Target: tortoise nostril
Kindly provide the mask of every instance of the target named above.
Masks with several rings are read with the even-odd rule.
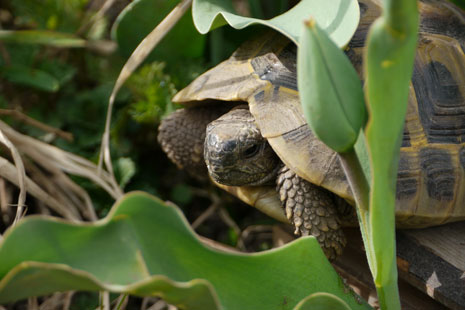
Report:
[[[257,144],[255,144],[249,147],[244,151],[244,155],[246,158],[250,158],[254,156],[258,153],[259,149],[259,145]]]

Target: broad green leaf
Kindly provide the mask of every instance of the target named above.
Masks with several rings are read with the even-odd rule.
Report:
[[[129,57],[134,50],[138,45],[160,22],[176,5],[180,1],[176,0],[136,0],[127,6],[118,17],[112,29],[112,37],[118,44],[119,49],[124,56]],[[192,23],[192,18],[190,12],[184,16],[180,20],[166,36],[158,47],[148,57],[148,61],[173,60],[178,60],[184,58],[195,58],[203,55],[205,41],[205,37],[198,33]]]
[[[242,29],[253,24],[261,24],[274,29],[282,33],[298,44],[302,29],[301,22],[310,17],[314,18],[320,26],[331,38],[339,47],[345,46],[349,41],[353,35],[359,22],[360,14],[357,0],[328,0],[324,1],[316,0],[303,0],[287,12],[268,20],[264,20],[240,16],[236,14],[230,0],[194,0],[192,10],[194,23],[200,33],[204,34],[213,29],[228,24],[237,29]]]
[[[34,295],[41,295],[64,290],[106,290],[144,296],[160,296],[183,309],[292,309],[301,300],[310,294],[323,291],[336,295],[353,309],[368,309],[367,304],[358,304],[352,294],[347,292],[337,274],[326,259],[314,237],[301,238],[281,248],[254,254],[236,254],[215,250],[203,244],[188,226],[180,211],[175,207],[166,205],[159,200],[144,193],[133,193],[127,195],[118,202],[106,218],[96,223],[67,223],[62,220],[35,216],[28,217],[6,233],[0,245],[0,304]]]
[[[35,69],[29,67],[18,65],[11,65],[9,66],[0,67],[0,75],[9,81],[13,83],[19,84],[32,87],[43,91],[52,92],[56,92],[59,88],[59,82],[56,78],[44,71]]]
[[[299,303],[293,310],[330,310],[328,309],[335,310],[350,310],[351,308],[342,300],[336,296],[331,294],[325,293],[315,293],[306,298]]]
[[[306,23],[300,41],[297,59],[297,69],[299,93],[305,115],[308,122],[313,131],[321,141],[337,152],[345,152],[353,147],[360,131],[366,121],[366,111],[360,79],[350,61],[317,24],[313,19]]]
[[[370,240],[367,249],[367,253],[382,309],[400,309],[397,285],[397,273],[395,255],[395,196],[396,180],[401,136],[403,131],[410,81],[412,74],[417,38],[418,18],[417,1],[413,0],[389,0],[383,2],[383,15],[372,25],[367,40],[367,51],[365,59],[366,69],[366,97],[370,112],[370,119],[365,130],[372,171],[369,217],[365,219],[368,224],[367,231]]]
[[[16,31],[4,30],[0,30],[0,41],[11,43],[32,44],[36,44],[47,45],[56,47],[77,48],[86,47],[86,40],[80,38],[74,35],[65,33],[60,33],[51,31],[29,30],[20,30]]]

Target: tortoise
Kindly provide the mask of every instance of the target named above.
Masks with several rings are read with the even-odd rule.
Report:
[[[338,155],[317,139],[307,125],[299,100],[296,79],[296,46],[280,34],[272,32],[245,43],[227,60],[203,74],[176,95],[173,100],[186,106],[164,119],[159,127],[159,143],[172,161],[195,176],[206,175],[207,165],[210,178],[220,186],[246,202],[282,221],[289,220],[295,227],[296,234],[315,236],[327,256],[332,259],[340,254],[346,242],[340,226],[354,223],[354,198],[340,164]],[[421,16],[418,45],[411,84],[398,170],[396,201],[396,224],[398,228],[421,228],[465,219],[465,12],[445,1],[427,0],[418,2]],[[381,9],[376,1],[360,0],[361,23],[345,51],[361,77],[364,44],[369,26],[380,15]]]

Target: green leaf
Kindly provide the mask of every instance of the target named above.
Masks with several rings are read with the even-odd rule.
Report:
[[[360,79],[350,61],[317,24],[313,19],[305,24],[298,51],[297,62],[298,88],[305,116],[311,128],[320,140],[337,152],[344,152],[352,148],[356,141],[359,133],[366,121],[366,111]]]
[[[336,296],[331,294],[325,293],[315,293],[306,298],[299,303],[293,310],[330,310],[328,309],[335,310],[351,310],[351,308],[342,300]]]
[[[417,0],[389,0],[384,2],[383,15],[372,25],[367,39],[366,68],[366,97],[370,112],[370,118],[365,131],[370,158],[372,172],[369,215],[364,220],[368,223],[367,232],[370,240],[367,245],[367,255],[378,292],[381,308],[388,309],[400,309],[397,285],[397,275],[395,251],[395,205],[396,181],[400,144],[405,119],[410,81],[412,75],[417,39],[418,18]]]
[[[285,13],[268,20],[264,20],[240,16],[236,14],[230,0],[194,0],[192,10],[194,23],[200,33],[204,34],[213,29],[228,24],[237,29],[242,29],[250,25],[257,24],[261,24],[272,28],[282,33],[298,44],[302,29],[300,21],[302,22],[310,17],[314,18],[323,29],[339,47],[345,46],[353,35],[359,22],[360,14],[357,0],[329,0],[325,1],[313,0],[302,0],[294,7]]]
[[[351,293],[347,293],[342,282],[323,254],[316,240],[312,237],[301,238],[278,249],[252,254],[237,254],[215,250],[201,243],[178,209],[144,193],[131,193],[120,200],[105,219],[95,223],[67,223],[63,220],[36,216],[27,217],[12,229],[8,230],[0,244],[0,304],[36,295],[41,295],[64,290],[107,290],[113,292],[122,292],[143,296],[161,296],[170,303],[185,309],[291,309],[301,300],[313,292],[324,291],[336,295],[354,309],[369,309],[366,304],[358,304]]]
[[[59,82],[56,78],[44,71],[35,69],[29,67],[18,65],[11,65],[9,66],[0,67],[0,73],[4,78],[13,83],[19,84],[32,87],[43,91],[50,92],[56,92],[59,88]]]
[[[127,6],[118,17],[112,29],[112,37],[117,42],[120,52],[128,58],[137,46],[159,23],[176,5],[180,1],[176,0],[136,0]],[[161,43],[148,57],[146,61],[163,60],[169,60],[178,61],[183,58],[195,58],[203,55],[205,41],[205,37],[199,34],[193,26],[191,14],[187,13],[180,20],[166,36]]]
[[[124,188],[134,175],[136,171],[135,165],[134,161],[130,158],[119,158],[117,161],[117,171],[119,175],[119,183],[121,188]]]
[[[86,46],[86,40],[80,38],[74,35],[70,34],[54,32],[50,31],[28,30],[20,30],[16,31],[4,30],[0,30],[0,41],[11,43],[32,44],[36,44],[47,45],[56,47],[79,48]]]

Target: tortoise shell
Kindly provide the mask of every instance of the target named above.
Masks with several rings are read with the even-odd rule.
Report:
[[[396,220],[399,227],[424,227],[465,219],[465,13],[452,4],[443,1],[426,0],[419,3],[421,18],[418,46],[411,85],[398,171]],[[241,46],[229,59],[202,75],[175,96],[174,101],[187,104],[200,101],[242,101],[247,102],[261,132],[284,163],[301,177],[334,193],[352,203],[354,199],[338,159],[338,155],[317,139],[307,125],[299,100],[296,78],[296,46],[279,33],[270,33],[255,40],[250,41]],[[381,7],[373,1],[360,0],[361,21],[356,33],[346,49],[346,53],[362,77],[362,57],[366,35],[371,24],[381,13]],[[260,208],[265,204],[280,203],[265,189],[235,188],[225,187],[241,199]]]

